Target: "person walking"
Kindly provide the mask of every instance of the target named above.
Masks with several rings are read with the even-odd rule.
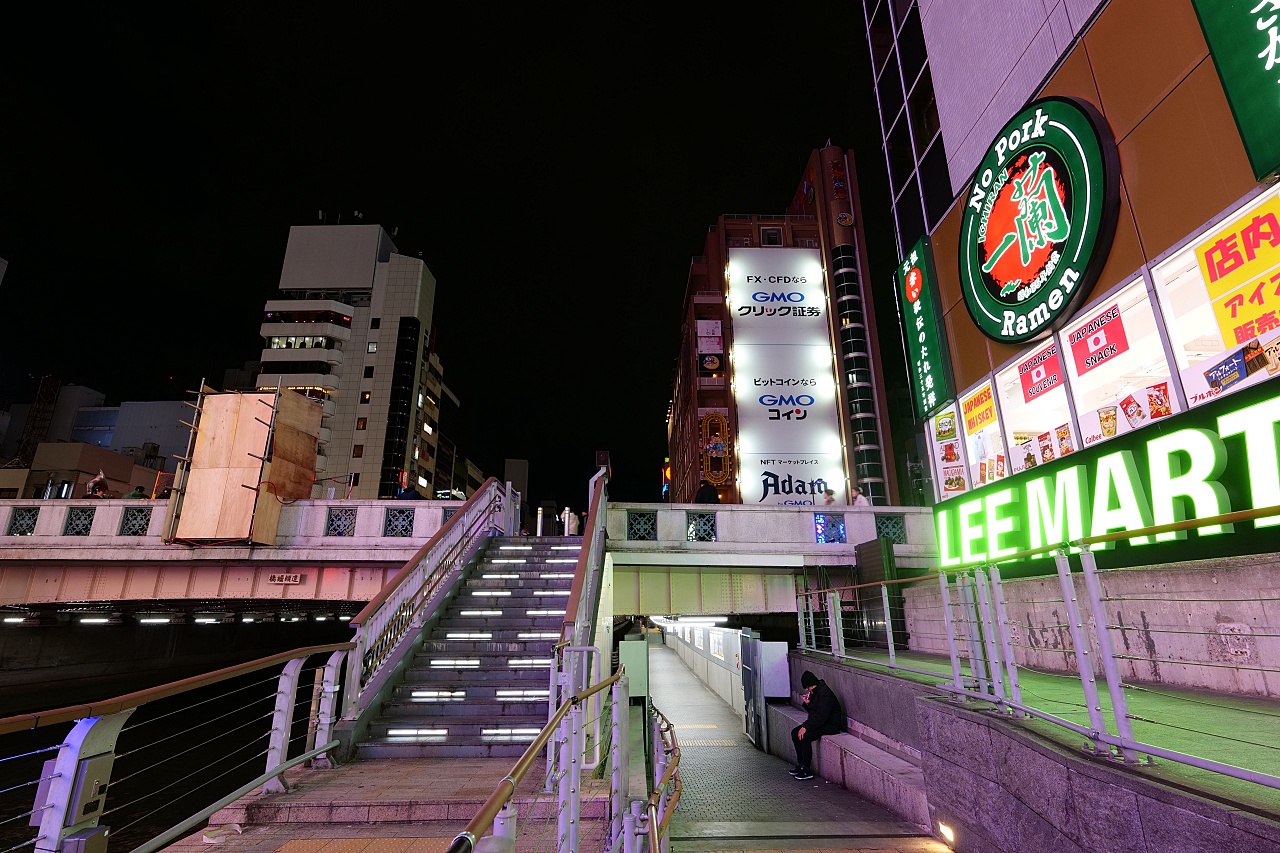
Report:
[[[806,670],[801,677],[802,692],[800,701],[807,707],[808,715],[804,723],[792,730],[791,736],[798,764],[788,773],[798,780],[806,780],[814,778],[811,768],[812,756],[812,744],[823,736],[839,733],[844,727],[843,711],[833,691],[810,671]]]
[[[857,485],[853,485],[852,488],[853,497],[852,506],[870,506],[870,502]]]
[[[706,479],[701,479],[699,487],[694,497],[694,503],[711,504],[720,504],[718,492]]]
[[[147,499],[150,497],[146,492],[143,486],[137,485],[132,492],[123,495],[123,499]]]
[[[579,526],[578,516],[572,511],[570,507],[566,506],[560,515],[560,519],[563,525],[563,535],[568,536],[575,536],[579,535],[578,524]]]

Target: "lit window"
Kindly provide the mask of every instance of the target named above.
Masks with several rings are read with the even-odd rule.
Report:
[[[367,353],[377,353],[377,346],[378,346],[376,341],[370,341],[367,345]]]
[[[371,397],[371,391],[362,391],[360,397],[360,404],[366,404],[370,403]]]
[[[353,445],[352,456],[354,458],[362,458],[364,449],[363,445]]]
[[[358,431],[366,430],[367,426],[367,418],[362,417],[357,419],[355,429]]]

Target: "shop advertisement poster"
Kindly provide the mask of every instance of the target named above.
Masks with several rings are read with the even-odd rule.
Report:
[[[1206,289],[1213,304],[1214,316],[1227,349],[1245,344],[1280,327],[1280,195],[1273,194],[1265,202],[1211,234],[1196,246],[1195,253]]]
[[[1083,444],[1088,446],[1137,429],[1152,421],[1167,417],[1177,410],[1170,393],[1169,382],[1164,380],[1127,394],[1113,404],[1104,405],[1093,411],[1079,414],[1080,426],[1084,435]]]
[[[940,472],[939,490],[944,497],[964,492],[968,487],[955,408],[951,407],[941,412],[933,421],[933,440],[936,456],[934,470]]]
[[[1062,367],[1056,342],[1053,342],[1017,366],[1024,402],[1030,403],[1045,393],[1062,384]]]
[[[973,436],[985,428],[996,424],[996,416],[994,398],[990,383],[984,383],[977,391],[961,400],[961,405],[964,417],[966,435]]]
[[[1121,313],[1118,304],[1114,304],[1071,331],[1067,334],[1077,375],[1081,376],[1099,367],[1123,353],[1128,351],[1129,347]]]

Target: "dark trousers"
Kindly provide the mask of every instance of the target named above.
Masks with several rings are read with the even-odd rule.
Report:
[[[791,737],[795,750],[798,765],[805,768],[810,768],[812,759],[812,744],[820,739],[822,735],[807,728],[803,739],[797,735],[802,726],[798,726],[791,731]]]

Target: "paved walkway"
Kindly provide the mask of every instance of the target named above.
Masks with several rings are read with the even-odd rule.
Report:
[[[672,853],[709,853],[713,851],[808,850],[875,851],[907,853],[933,853],[947,849],[884,809],[819,778],[801,782],[788,775],[791,764],[757,750],[742,732],[742,719],[688,669],[673,650],[659,646],[650,647],[650,689],[655,706],[673,723],[681,750],[682,797],[671,826]]]

